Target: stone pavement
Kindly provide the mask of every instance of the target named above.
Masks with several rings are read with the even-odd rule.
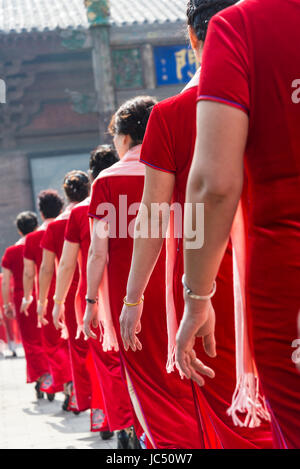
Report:
[[[51,403],[46,399],[37,401],[35,397],[34,384],[25,384],[25,361],[22,349],[18,349],[19,359],[0,359],[0,449],[115,449],[117,445],[115,436],[110,441],[102,441],[97,433],[90,433],[90,418],[89,411],[76,416],[72,413],[65,413],[61,408],[64,397],[62,393],[57,395],[55,401]]]

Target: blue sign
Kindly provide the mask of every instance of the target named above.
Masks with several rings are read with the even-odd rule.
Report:
[[[188,83],[195,73],[199,65],[196,60],[193,50],[187,46],[183,45],[179,45],[177,46],[170,46],[154,47],[154,57],[155,61],[157,85],[162,85],[183,84]]]

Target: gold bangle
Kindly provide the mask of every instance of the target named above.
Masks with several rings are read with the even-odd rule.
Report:
[[[59,305],[63,305],[64,304],[64,300],[62,301],[58,301],[56,298],[56,296],[54,296],[53,299],[55,303],[55,304]]]
[[[48,301],[47,298],[43,304],[39,299],[38,301],[38,305],[42,306],[43,308],[47,303]]]
[[[140,301],[136,303],[128,303],[127,300],[127,296],[124,297],[123,302],[126,306],[132,307],[140,305],[144,300],[144,295],[143,295]]]

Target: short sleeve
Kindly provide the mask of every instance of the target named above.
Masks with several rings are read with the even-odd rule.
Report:
[[[35,261],[35,254],[34,244],[31,236],[27,236],[26,238],[24,250],[24,258],[28,259],[32,261]]]
[[[12,262],[11,254],[9,249],[7,249],[4,254],[2,260],[2,264],[1,262],[2,267],[7,269],[10,270],[11,270]]]
[[[107,204],[110,199],[109,193],[108,182],[109,178],[102,177],[95,180],[92,187],[92,191],[91,200],[88,213],[88,217],[95,218],[101,220],[108,214],[108,210],[106,210]]]
[[[212,19],[208,29],[208,33],[204,48],[199,86],[198,91],[198,101],[203,100],[210,100],[226,104],[240,109],[249,114],[250,106],[249,77],[249,53],[247,43],[247,37],[240,12],[237,9],[233,8],[225,14],[218,15]]]
[[[55,237],[52,223],[50,223],[47,227],[45,231],[44,235],[41,241],[40,247],[49,251],[56,253],[55,246]]]
[[[145,164],[158,170],[165,172],[176,173],[176,167],[175,163],[172,138],[171,133],[160,109],[160,105],[158,103],[154,108],[150,116],[142,147],[140,161]]]
[[[72,243],[80,243],[80,228],[78,223],[76,207],[71,211],[71,213],[66,227],[65,236],[65,240]]]

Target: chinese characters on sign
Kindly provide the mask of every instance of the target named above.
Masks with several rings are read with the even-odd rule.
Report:
[[[171,46],[155,47],[154,50],[157,86],[184,83],[188,83],[195,73],[199,65],[196,60],[193,50],[186,46]]]

